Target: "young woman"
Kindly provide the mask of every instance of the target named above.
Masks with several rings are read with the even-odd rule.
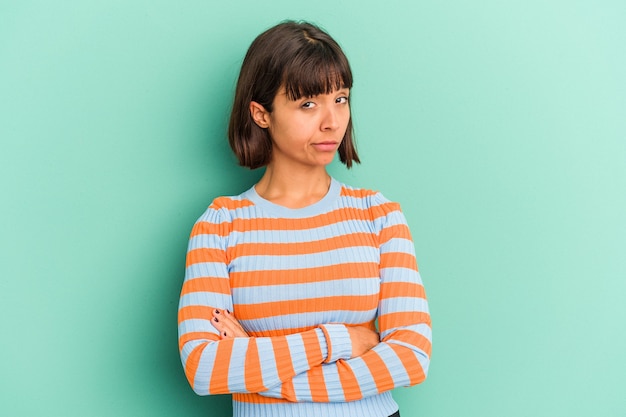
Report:
[[[347,186],[330,177],[325,169],[337,153],[347,168],[359,160],[353,141],[349,99],[353,78],[347,59],[335,40],[317,27],[308,23],[284,22],[261,34],[250,46],[240,72],[229,127],[229,142],[242,165],[251,168],[265,167],[265,173],[256,185],[238,196],[216,198],[192,228],[179,310],[179,347],[185,373],[195,392],[201,395],[233,393],[234,416],[256,417],[295,416],[385,417],[400,414],[390,390],[423,382],[427,374],[431,347],[430,316],[407,224],[398,204],[388,201],[379,193]]]

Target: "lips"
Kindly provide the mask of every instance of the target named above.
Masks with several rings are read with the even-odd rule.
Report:
[[[327,152],[333,152],[333,151],[337,150],[338,143],[336,142],[330,141],[326,141],[324,142],[314,143],[313,145],[318,151]]]

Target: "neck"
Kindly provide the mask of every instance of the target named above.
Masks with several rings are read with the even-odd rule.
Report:
[[[326,196],[330,186],[331,178],[324,168],[316,167],[315,169],[298,171],[282,170],[272,164],[268,165],[264,174],[255,187],[256,192],[265,199],[274,203],[285,207],[294,209],[306,207],[319,201]]]

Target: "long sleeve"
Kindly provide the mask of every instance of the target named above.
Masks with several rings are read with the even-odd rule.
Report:
[[[382,200],[375,206],[377,210],[384,210],[384,214],[374,214],[379,218],[380,230],[378,237],[380,256],[380,296],[378,308],[378,321],[381,343],[360,357],[317,366],[295,376],[286,384],[275,387],[260,394],[268,397],[281,398],[291,401],[332,402],[351,401],[378,394],[398,387],[418,384],[425,379],[428,371],[431,349],[431,323],[425,292],[418,270],[414,252],[414,245],[405,219],[397,203],[386,203]]]
[[[299,209],[291,209],[274,204],[258,195],[253,187],[238,196],[217,198],[195,224],[190,237],[185,275],[179,306],[179,349],[185,373],[195,392],[201,395],[232,393],[234,415],[250,417],[285,415],[304,417],[312,415],[378,417],[393,414],[398,408],[390,393],[393,388],[421,383],[428,372],[431,338],[429,310],[415,259],[413,243],[404,217],[398,205],[374,191],[346,186],[333,179],[327,195],[315,204]],[[353,358],[349,327],[367,325],[373,327],[377,321],[381,343],[359,357]],[[230,310],[250,337],[221,339],[211,322],[215,308]]]
[[[186,272],[180,299],[178,318],[180,355],[187,378],[195,392],[201,395],[225,393],[246,393],[263,391],[280,386],[294,376],[323,363],[327,363],[351,356],[351,345],[349,335],[343,324],[331,324],[284,336],[238,338],[221,340],[216,330],[211,324],[212,310],[216,308],[234,310],[229,278],[228,258],[226,248],[231,226],[227,212],[212,205],[194,225],[189,243],[186,266]]]

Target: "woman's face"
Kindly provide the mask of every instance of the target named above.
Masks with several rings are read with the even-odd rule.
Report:
[[[274,99],[272,113],[265,111],[263,107],[253,102],[250,107],[254,120],[260,126],[269,130],[273,145],[271,164],[303,165],[311,167],[328,165],[332,161],[345,134],[350,119],[349,94],[349,89],[340,89],[327,94],[301,98],[295,101],[290,100],[282,87]],[[261,107],[254,110],[254,104]]]

